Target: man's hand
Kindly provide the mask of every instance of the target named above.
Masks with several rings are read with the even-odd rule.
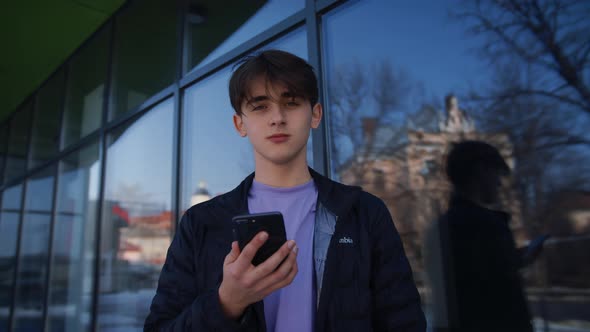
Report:
[[[258,302],[274,291],[290,284],[293,280],[298,271],[296,259],[298,248],[293,240],[287,241],[281,248],[265,261],[257,266],[252,265],[251,261],[260,247],[267,241],[269,235],[265,232],[260,232],[246,245],[241,253],[237,242],[233,241],[231,251],[225,258],[223,269],[223,279],[218,292],[221,305],[226,315],[232,319],[236,319],[241,316],[248,305]]]

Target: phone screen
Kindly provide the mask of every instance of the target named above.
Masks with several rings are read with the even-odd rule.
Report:
[[[263,246],[257,252],[251,263],[255,266],[263,262],[275,253],[287,240],[283,217],[280,212],[270,212],[265,213],[242,215],[233,217],[233,228],[234,238],[238,243],[241,251],[260,231],[266,231],[269,235],[269,237]]]

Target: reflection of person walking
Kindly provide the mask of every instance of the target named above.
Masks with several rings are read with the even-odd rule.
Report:
[[[510,214],[489,208],[499,203],[500,178],[509,174],[509,168],[497,149],[486,143],[475,141],[464,141],[453,145],[447,160],[447,174],[453,186],[453,191],[448,210],[433,226],[427,237],[427,253],[426,264],[431,280],[434,310],[433,325],[435,331],[533,331],[521,280],[518,269],[525,264],[521,252],[517,249],[509,226]]]

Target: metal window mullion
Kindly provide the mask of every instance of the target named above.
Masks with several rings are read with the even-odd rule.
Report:
[[[103,111],[101,120],[101,124],[99,132],[99,159],[100,163],[99,182],[99,190],[96,210],[94,260],[93,283],[92,296],[90,331],[96,331],[98,322],[98,312],[100,288],[100,270],[102,227],[102,213],[104,197],[106,166],[106,158],[107,140],[106,125],[108,121],[109,114],[108,113],[111,94],[110,93],[113,76],[112,72],[115,52],[114,47],[114,42],[116,26],[116,16],[113,15],[109,40],[109,54],[107,62],[107,74],[103,99]]]
[[[44,331],[48,331],[49,302],[51,287],[51,279],[53,256],[53,244],[54,240],[53,238],[56,219],[56,212],[58,188],[59,172],[60,168],[59,166],[60,162],[56,161],[55,163],[53,192],[50,222],[48,255],[47,262],[48,263],[45,284],[46,285],[45,289],[43,311],[43,321]],[[58,155],[62,145],[64,135],[63,130],[64,126],[63,125],[66,101],[68,76],[69,72],[68,67],[65,63],[63,66],[64,75],[62,91],[63,91],[59,114],[59,139],[57,155]]]
[[[52,268],[51,268],[53,248],[53,237],[56,218],[55,219],[57,200],[57,192],[59,169],[59,162],[55,165],[53,186],[52,195],[53,195],[52,202],[50,222],[48,253],[47,263],[48,263],[46,275],[45,280],[45,291],[43,303],[43,330],[46,331],[47,330],[48,316],[49,296],[51,289],[51,284],[50,284]]]
[[[22,233],[24,221],[25,207],[28,183],[25,176],[22,183],[23,187],[21,195],[21,202],[19,219],[18,223],[17,240],[16,246],[14,270],[12,284],[12,300],[9,318],[9,331],[14,331],[14,313],[15,311],[17,290],[19,285],[18,280],[19,259],[20,255]],[[37,96],[36,94],[31,103],[31,114],[29,123],[30,125],[26,145],[25,143],[26,154],[24,170],[27,171],[28,168],[32,130],[35,110],[37,102]]]
[[[20,211],[18,219],[16,247],[14,259],[14,268],[12,284],[12,288],[11,303],[9,317],[9,324],[8,331],[13,331],[14,329],[15,310],[16,302],[16,297],[18,285],[17,279],[18,275],[20,250],[22,233],[24,218],[24,211],[25,199],[27,191],[27,183],[23,181],[21,195]]]
[[[16,305],[16,298],[18,286],[19,285],[18,280],[19,261],[21,249],[22,236],[23,224],[24,222],[25,206],[27,190],[28,185],[26,181],[23,181],[21,195],[20,210],[18,218],[17,235],[16,247],[14,259],[14,268],[12,284],[12,288],[11,305],[9,317],[9,326],[8,330],[13,332],[14,328],[14,324]]]
[[[177,222],[180,220],[180,212],[182,208],[181,199],[181,180],[182,172],[181,170],[183,165],[182,156],[182,109],[181,105],[182,99],[181,92],[177,84],[177,89],[174,95],[174,123],[173,128],[174,138],[173,147],[174,145],[173,154],[173,159],[172,204],[171,204],[173,220],[172,225],[171,238],[173,237],[176,231]]]
[[[318,79],[318,90],[319,88],[318,102],[323,104],[324,98],[323,70],[322,66],[321,57],[320,30],[318,17],[315,0],[306,0],[306,26],[309,63],[316,69],[316,75]],[[313,159],[313,165],[316,170],[322,174],[329,176],[330,174],[328,145],[326,143],[330,139],[327,135],[327,128],[328,114],[324,111],[323,118],[318,128],[312,131]]]
[[[188,68],[187,29],[186,14],[188,10],[189,0],[182,0],[179,12],[179,22],[177,31],[179,44],[178,47],[179,53],[177,54],[179,61],[173,99],[173,115],[174,119],[173,126],[173,163],[171,208],[172,212],[171,230],[170,237],[172,238],[176,231],[176,227],[177,223],[180,219],[180,213],[182,205],[180,201],[181,194],[180,191],[182,171],[182,148],[181,144],[182,140],[182,94],[180,88],[180,81],[184,73]]]

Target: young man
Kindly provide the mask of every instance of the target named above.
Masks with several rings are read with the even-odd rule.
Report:
[[[271,50],[244,59],[230,80],[229,93],[235,113],[233,120],[238,134],[250,140],[254,151],[255,171],[232,191],[190,208],[183,217],[169,250],[144,329],[151,331],[425,331],[425,321],[419,298],[402,245],[387,208],[381,200],[357,188],[334,182],[307,167],[306,146],[311,129],[319,126],[323,110],[318,101],[317,80],[311,66],[301,59],[286,52]],[[232,238],[232,217],[236,215],[277,210],[283,213],[288,240],[273,256],[257,266],[251,264],[251,259],[269,236],[260,232],[241,252]]]

